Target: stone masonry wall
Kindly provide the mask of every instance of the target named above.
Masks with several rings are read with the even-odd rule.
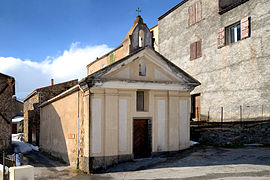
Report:
[[[14,94],[15,86],[15,82],[14,78],[5,76],[1,74],[0,75],[0,151],[1,151],[10,147],[11,141],[11,122],[13,109],[12,102],[12,97]]]
[[[262,114],[266,117],[270,116],[270,51],[270,0],[250,0],[221,15],[217,12],[219,11],[218,0],[201,0],[202,6],[202,20],[190,26],[189,25],[189,7],[200,0],[189,0],[163,18],[159,20],[159,49],[160,53],[201,82],[201,86],[197,87],[191,94],[201,94],[201,117],[213,121],[220,120],[222,106],[224,109],[224,121],[239,120],[240,116],[240,106],[244,107],[245,119],[260,117]],[[248,16],[250,17],[250,22],[251,34],[249,38],[234,43],[218,49],[216,40],[217,32],[220,28],[227,27]],[[198,58],[194,60],[190,60],[190,44],[202,39],[202,57]]]
[[[35,118],[39,118],[39,107],[38,109],[37,107],[39,104],[39,97],[37,92],[35,95],[34,95],[26,101],[24,101],[24,136],[26,137],[24,137],[27,142],[32,143],[32,128],[29,128],[33,122]],[[35,110],[34,107],[36,107],[36,108]],[[31,137],[30,139],[28,138]]]
[[[226,145],[243,143],[248,144],[259,144],[270,145],[270,121],[269,121],[262,123],[258,124],[240,125],[235,127],[227,128],[223,128],[201,129],[200,131],[200,135],[199,142],[203,143],[221,145]]]
[[[28,98],[24,100],[24,128],[25,140],[30,143],[32,143],[36,145],[39,145],[40,120],[40,110],[39,105],[48,100],[58,95],[79,83],[77,79],[75,80],[74,80],[54,85],[41,88],[35,90],[33,95]]]

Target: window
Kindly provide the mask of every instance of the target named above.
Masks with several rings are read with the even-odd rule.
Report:
[[[109,57],[110,61],[110,64],[114,63],[115,59],[115,53],[113,53],[115,52],[111,53]]]
[[[217,47],[220,48],[221,48],[226,45],[231,44],[236,42],[247,38],[250,37],[250,17],[245,17],[239,22],[238,22],[226,27],[227,28],[222,28],[217,31]]]
[[[190,45],[190,60],[196,59],[202,56],[202,40],[195,42]]]
[[[200,21],[201,21],[202,17],[202,10],[201,1],[198,2],[194,4],[190,7],[189,8],[189,26],[190,26]]]
[[[137,111],[144,111],[144,91],[137,91]]]
[[[144,31],[141,29],[139,32],[139,47],[144,47]]]
[[[144,60],[140,60],[139,65],[139,76],[146,76],[146,66]]]
[[[241,27],[240,23],[240,22],[233,25],[226,28],[226,38],[227,36],[226,40],[228,44],[233,43],[241,40]]]
[[[149,110],[149,91],[145,90],[138,90],[136,93],[136,109],[137,111],[141,111],[148,112]]]

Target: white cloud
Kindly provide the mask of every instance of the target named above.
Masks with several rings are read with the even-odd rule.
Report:
[[[31,60],[24,60],[12,57],[0,57],[0,72],[11,76],[15,77],[16,85],[16,94],[19,99],[23,99],[24,98],[35,89],[40,87],[49,85],[52,77],[55,81],[55,83],[59,83],[65,81],[75,79],[79,79],[79,80],[87,75],[86,65],[90,63],[94,60],[112,49],[106,45],[79,47],[79,43],[73,43],[69,50],[65,50],[61,56],[57,57],[47,57],[44,61],[40,62],[36,62]]]

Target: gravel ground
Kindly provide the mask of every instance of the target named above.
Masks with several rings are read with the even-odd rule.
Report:
[[[238,180],[242,179],[249,180],[253,180],[270,179],[270,147],[255,147],[233,148],[225,148],[197,146],[180,152],[168,155],[164,155],[159,157],[144,159],[123,163],[113,167],[103,172],[93,175],[77,175],[73,173],[71,168],[58,162],[53,161],[42,155],[36,152],[26,155],[27,156],[26,160],[35,167],[35,179],[73,179],[71,180],[108,179],[181,179],[194,180],[198,179],[203,180],[214,179],[221,180]]]

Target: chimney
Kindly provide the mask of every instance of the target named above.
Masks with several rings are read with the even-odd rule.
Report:
[[[54,79],[51,79],[51,86],[55,85],[54,84]]]

